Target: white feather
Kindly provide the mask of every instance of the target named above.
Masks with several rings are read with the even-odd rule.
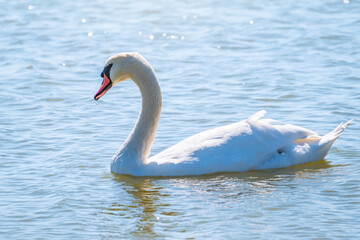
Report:
[[[324,158],[336,138],[340,136],[351,121],[339,125],[336,129],[322,137],[312,131],[294,125],[270,125],[274,120],[262,118],[267,111],[262,110],[252,115],[246,120],[208,130],[194,135],[178,143],[158,154],[149,158],[150,150],[155,137],[156,128],[160,118],[161,102],[161,91],[153,70],[147,61],[137,53],[128,53],[112,56],[106,64],[113,63],[111,73],[113,85],[130,77],[138,86],[142,95],[142,109],[138,120],[132,132],[116,154],[111,164],[111,172],[139,176],[167,176],[208,174],[218,172],[235,172],[259,169],[279,168],[317,160]]]

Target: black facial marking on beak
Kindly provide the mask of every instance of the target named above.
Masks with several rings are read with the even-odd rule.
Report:
[[[112,81],[110,77],[110,73],[111,67],[114,65],[112,63],[106,66],[101,74],[102,79],[104,77],[104,73],[108,78],[109,79]]]
[[[96,101],[106,93],[112,86],[112,82],[110,78],[110,71],[113,64],[110,64],[106,66],[101,74],[101,77],[103,77],[103,80],[99,90],[98,91],[95,95],[94,98]]]

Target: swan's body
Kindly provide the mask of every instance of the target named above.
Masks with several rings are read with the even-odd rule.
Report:
[[[95,97],[96,101],[109,90],[111,86],[130,78],[138,85],[142,96],[142,109],[138,120],[131,134],[115,155],[111,165],[111,171],[114,173],[138,176],[165,176],[196,175],[220,172],[237,172],[258,169],[264,169],[279,168],[323,159],[336,139],[350,123],[340,124],[336,129],[324,136],[320,137],[315,132],[299,127],[291,125],[271,125],[269,120],[261,119],[265,112],[264,110],[257,113],[246,120],[232,124],[201,132],[186,139],[158,154],[149,158],[151,146],[154,140],[157,126],[160,118],[161,102],[161,91],[153,70],[150,65],[143,57],[136,53],[125,53],[113,56],[106,62],[103,74],[104,80],[102,85]]]

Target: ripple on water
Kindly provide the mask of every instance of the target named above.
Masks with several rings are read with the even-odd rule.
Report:
[[[161,3],[130,1],[91,2],[81,0],[75,1],[25,3],[21,1],[8,1],[0,10],[2,32],[0,33],[2,74],[0,101],[0,212],[0,239],[62,238],[155,239],[277,239],[309,238],[350,239],[360,236],[358,227],[360,194],[358,171],[360,173],[359,128],[356,120],[359,115],[359,48],[357,31],[360,21],[359,4],[338,2],[326,3],[315,1],[273,3],[269,1],[240,1],[229,3],[205,1],[178,1]],[[326,160],[284,169],[235,173],[221,173],[195,177],[159,178],[137,178],[110,174],[109,166],[112,156],[131,131],[141,105],[140,95],[135,85],[129,82],[120,83],[98,102],[93,101],[93,95],[98,89],[103,65],[109,56],[122,51],[136,51],[145,56],[155,69],[163,91],[163,112],[152,154],[157,153],[169,146],[197,132],[243,119],[262,109],[267,109],[269,118],[297,124],[325,134],[342,121],[355,118],[354,122],[335,143]]]

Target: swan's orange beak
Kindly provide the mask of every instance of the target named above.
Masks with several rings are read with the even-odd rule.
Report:
[[[103,81],[100,87],[100,88],[96,94],[95,93],[94,99],[97,101],[101,97],[112,87],[112,83],[110,79],[105,75],[107,74],[102,75],[104,76]]]

